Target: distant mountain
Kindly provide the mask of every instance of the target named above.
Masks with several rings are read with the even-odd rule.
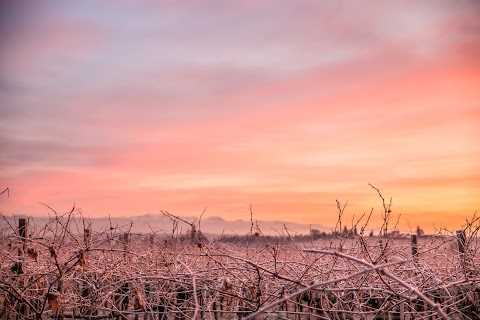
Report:
[[[135,233],[144,233],[157,232],[171,234],[173,227],[173,219],[167,215],[161,214],[146,214],[146,215],[127,217],[111,217],[91,218],[85,219],[92,224],[92,229],[98,232],[110,230],[111,228],[125,230],[129,230]],[[180,218],[190,223],[195,222],[197,229],[200,223],[200,228],[203,233],[208,234],[227,234],[229,235],[234,234],[243,235],[249,233],[251,229],[251,220],[246,221],[239,219],[233,221],[224,219],[218,216],[214,216],[203,219],[199,221],[198,217],[188,217],[182,216]],[[254,220],[254,232],[258,226],[264,235],[277,235],[282,234],[286,235],[285,226],[291,235],[300,234],[309,234],[311,229],[316,229],[322,231],[331,231],[327,228],[317,224],[302,224],[290,222],[278,221],[274,221]],[[30,224],[38,230],[44,227],[48,221],[48,217],[34,217],[30,219]],[[12,216],[0,220],[0,229],[11,228],[8,224],[9,223],[15,228],[15,222]],[[83,233],[83,220],[77,218],[72,223],[72,229]],[[178,221],[178,230],[182,232],[187,232],[191,229],[188,224],[182,221]]]
[[[211,216],[213,217],[209,217],[204,220],[219,222],[223,222],[227,221],[222,218],[218,216]]]

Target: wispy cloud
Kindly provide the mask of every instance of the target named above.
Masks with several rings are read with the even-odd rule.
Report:
[[[406,220],[437,212],[440,216],[425,218],[425,223],[456,225],[478,208],[480,148],[478,143],[480,112],[478,84],[480,80],[480,24],[477,18],[480,8],[474,1],[381,2],[277,1],[257,3],[248,1],[179,3],[122,1],[60,3],[53,1],[20,4],[10,1],[4,6],[0,37],[5,45],[0,53],[0,181],[12,190],[10,199],[0,199],[8,212],[39,213],[38,201],[69,208],[74,201],[92,215],[117,214],[142,214],[163,209],[191,215],[207,206],[209,214],[230,218],[247,213],[251,203],[261,219],[299,218],[327,225],[336,221],[335,199],[349,200],[351,213],[367,212],[372,205],[378,206],[378,197],[366,183],[373,183],[396,199],[395,208]]]

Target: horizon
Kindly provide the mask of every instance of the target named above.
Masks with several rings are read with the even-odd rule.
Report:
[[[140,215],[110,216],[84,216],[80,208],[73,208],[70,211],[61,213],[50,211],[50,214],[36,215],[12,214],[7,214],[0,212],[2,216],[8,219],[32,218],[34,222],[39,220],[49,219],[53,216],[63,217],[63,219],[71,215],[74,220],[81,220],[85,219],[91,222],[94,230],[105,227],[103,219],[115,222],[123,219],[126,224],[119,228],[125,228],[131,221],[133,229],[133,233],[147,234],[153,230],[154,232],[170,230],[170,226],[164,227],[159,224],[163,221],[154,220],[149,222],[145,228],[146,221],[141,221],[146,218],[154,218],[152,219],[164,218],[168,222],[178,218],[181,223],[180,229],[182,234],[190,232],[188,228],[188,223],[192,223],[197,224],[201,222],[202,230],[207,229],[206,234],[215,235],[225,234],[229,236],[237,234],[240,236],[249,234],[252,220],[254,224],[254,229],[258,229],[268,236],[277,235],[281,232],[283,232],[285,227],[293,234],[298,235],[308,235],[311,230],[316,230],[330,234],[334,232],[338,225],[324,225],[320,223],[297,222],[289,220],[267,220],[257,219],[253,216],[243,218],[229,219],[219,216],[206,216],[208,217],[190,215],[180,216],[176,218],[169,217],[170,212],[148,213]],[[416,234],[417,227],[421,229],[425,236],[445,235],[449,233],[454,237],[457,230],[434,226],[430,229],[429,225],[412,225],[407,228],[403,228],[389,224],[388,234],[397,231],[402,235]],[[365,225],[365,236],[373,232],[375,236],[380,236],[382,230],[380,225],[374,226],[366,223],[366,218],[361,220],[349,221],[342,220],[342,230],[336,230],[341,233],[345,227],[349,230],[353,230],[355,226],[359,229]],[[348,222],[353,222],[357,225],[348,224]],[[207,223],[216,223],[214,226]],[[37,227],[40,225],[33,224]]]
[[[428,234],[436,228],[458,229],[480,209],[480,58],[480,4],[469,1],[408,1],[344,3],[324,1],[262,2],[238,1],[219,3],[207,0],[192,4],[169,2],[101,1],[64,2],[49,0],[39,3],[8,0],[1,3],[0,36],[4,45],[0,57],[0,192],[9,187],[9,195],[0,195],[0,213],[46,214],[44,203],[61,213],[75,205],[87,216],[109,215],[132,216],[164,210],[183,216],[205,212],[205,217],[218,216],[228,220],[250,216],[250,206],[258,220],[334,225],[338,217],[337,201],[346,206],[344,219],[348,223],[373,209],[372,228],[381,224],[382,200],[370,184],[379,189],[387,204],[392,199],[392,224],[400,214],[399,229],[411,229],[420,224]]]

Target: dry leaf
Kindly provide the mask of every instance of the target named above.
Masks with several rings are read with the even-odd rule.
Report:
[[[58,296],[54,294],[50,293],[48,293],[46,297],[47,299],[47,301],[51,308],[54,313],[57,313],[59,306]]]
[[[57,258],[57,255],[55,250],[54,247],[50,247],[50,253],[52,257],[53,258]]]
[[[222,290],[226,291],[232,289],[232,284],[228,282],[228,280],[224,278],[222,281]]]
[[[134,305],[134,309],[136,310],[140,310],[145,311],[145,301],[143,297],[140,293],[137,292],[136,295]]]
[[[83,267],[84,266],[87,264],[87,256],[85,251],[81,250],[80,251],[78,254],[79,261],[79,265]]]
[[[29,248],[27,251],[28,258],[29,257],[31,258],[36,260],[34,261],[37,261],[38,253],[34,248]]]
[[[21,261],[17,261],[19,262],[16,262],[12,265],[11,270],[13,273],[17,273],[18,275],[23,274],[23,266]]]

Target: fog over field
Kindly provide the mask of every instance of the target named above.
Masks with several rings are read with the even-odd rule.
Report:
[[[173,223],[171,218],[162,214],[146,214],[146,215],[127,217],[106,217],[87,219],[92,225],[93,231],[103,231],[113,227],[123,227],[132,225],[131,232],[136,233],[149,233],[157,231],[171,232]],[[217,216],[200,219],[200,223],[201,231],[205,234],[233,234],[244,235],[250,232],[251,228],[251,222],[247,215],[244,219],[230,220],[226,220]],[[253,221],[256,229],[257,225],[265,235],[286,235],[285,226],[291,235],[301,235],[310,233],[310,229],[314,229],[327,232],[332,231],[328,228],[318,224],[294,223],[292,222],[256,220],[254,217]],[[42,217],[30,217],[32,224],[35,224],[36,228],[42,228],[48,221],[48,216]],[[186,232],[190,232],[190,226],[184,223],[178,225],[179,231]],[[181,218],[191,223],[195,221],[198,227],[199,218],[191,216]],[[8,227],[8,223],[4,220],[0,220],[0,228]],[[12,216],[6,217],[13,226],[14,224]],[[78,220],[80,227],[84,223]]]

